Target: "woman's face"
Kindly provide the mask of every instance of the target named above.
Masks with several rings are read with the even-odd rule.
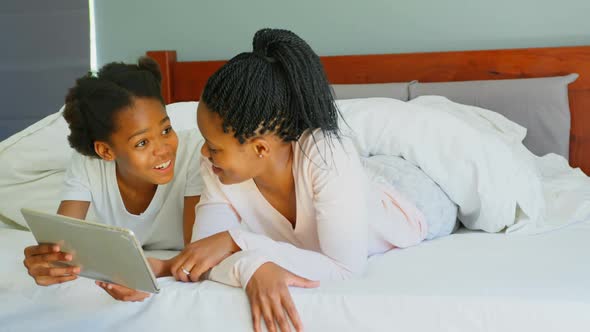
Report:
[[[211,111],[205,103],[201,101],[198,106],[197,113],[197,124],[200,131],[205,139],[205,143],[201,149],[201,154],[208,159],[213,164],[212,169],[222,184],[236,184],[258,176],[263,168],[264,164],[261,156],[266,155],[268,150],[265,146],[264,138],[251,139],[242,144],[234,137],[232,133],[223,133],[222,120],[218,114]]]
[[[154,184],[165,184],[173,180],[176,154],[178,143],[178,138],[171,126],[170,120],[164,107],[159,100],[152,98],[134,98],[133,106],[119,112],[115,117],[115,132],[111,134],[110,142],[106,143],[110,149],[111,155],[103,159],[116,160],[118,172],[126,177],[126,178]]]

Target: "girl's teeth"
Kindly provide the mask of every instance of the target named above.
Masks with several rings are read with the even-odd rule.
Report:
[[[169,166],[169,165],[171,161],[167,161],[167,162],[161,164],[155,167],[157,169],[163,169]]]

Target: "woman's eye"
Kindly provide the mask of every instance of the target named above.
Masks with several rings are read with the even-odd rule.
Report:
[[[169,128],[164,129],[162,132],[163,135],[167,135],[168,134],[172,131],[172,127],[167,127]]]
[[[143,140],[139,142],[136,145],[136,147],[142,147],[146,145],[147,144],[147,140]]]

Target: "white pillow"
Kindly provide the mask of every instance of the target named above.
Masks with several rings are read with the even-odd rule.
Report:
[[[539,175],[532,155],[513,135],[503,135],[489,120],[468,115],[459,110],[452,112],[386,98],[370,98],[337,101],[345,119],[341,125],[342,131],[353,136],[356,146],[362,156],[383,155],[400,156],[418,166],[436,182],[459,208],[459,218],[466,227],[491,232],[497,232],[515,224],[517,206],[529,217],[531,222],[543,222],[545,215],[545,203]]]
[[[71,155],[74,151],[69,145],[67,138],[69,131],[68,125],[62,115],[63,107],[57,112],[52,114],[8,138],[0,143],[0,164],[4,166],[0,176],[0,224],[9,225],[11,221],[27,228],[25,221],[20,212],[21,207],[26,207],[52,213],[56,211],[60,201],[60,194],[64,173],[69,164]],[[197,102],[183,102],[166,105],[174,129],[178,131],[196,128],[196,110]],[[8,224],[1,221],[8,218]],[[86,217],[92,219],[93,215]]]
[[[20,212],[21,207],[27,207],[43,211],[56,212],[59,203],[58,198],[64,172],[72,152],[67,141],[68,127],[62,116],[63,107],[58,112],[50,115],[0,143],[0,162],[3,166],[3,170],[0,174],[0,214],[26,228],[26,224]]]
[[[180,131],[193,129],[197,129],[196,114],[196,110],[198,106],[198,102],[192,101],[188,102],[180,102],[169,104],[165,107],[170,118],[172,126],[175,131]]]

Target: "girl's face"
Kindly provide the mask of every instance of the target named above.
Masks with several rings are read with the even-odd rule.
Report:
[[[154,184],[165,184],[173,180],[176,153],[178,144],[178,138],[171,125],[165,109],[161,102],[153,98],[135,98],[132,106],[119,112],[115,118],[115,132],[111,134],[110,143],[100,142],[95,143],[95,148],[97,152],[103,159],[116,161],[119,173],[129,180],[137,181]],[[101,148],[100,144],[105,144]]]
[[[218,177],[221,183],[226,184],[236,184],[256,177],[264,170],[264,162],[262,157],[267,156],[270,150],[268,145],[264,138],[259,138],[251,139],[242,144],[234,137],[232,133],[223,133],[222,120],[218,114],[211,111],[203,101],[200,100],[197,111],[197,124],[200,131],[205,139],[205,143],[201,149],[202,155],[211,161],[213,171]]]

